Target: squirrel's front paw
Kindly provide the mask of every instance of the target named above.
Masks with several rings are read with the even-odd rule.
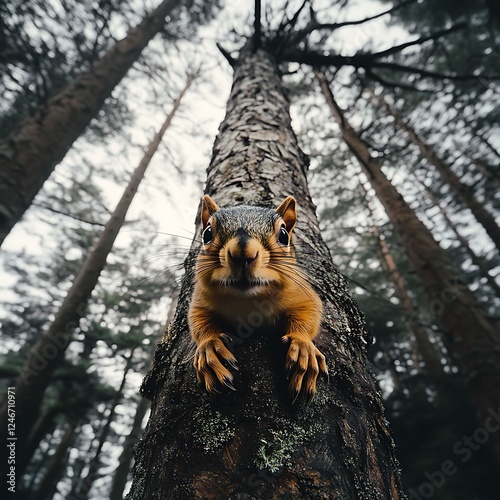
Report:
[[[320,372],[328,376],[328,369],[326,363],[325,357],[316,347],[310,339],[291,335],[287,335],[282,338],[283,342],[290,341],[290,345],[287,354],[285,368],[287,372],[292,374],[289,386],[293,397],[293,402],[295,402],[301,392],[305,393],[308,403],[312,400],[316,392],[316,382]]]
[[[202,386],[210,393],[218,392],[216,388],[217,382],[228,387],[233,390],[235,390],[232,384],[233,376],[229,370],[223,365],[222,360],[237,370],[236,360],[232,353],[226,347],[219,336],[202,342],[197,347],[194,358],[194,365],[198,382]]]

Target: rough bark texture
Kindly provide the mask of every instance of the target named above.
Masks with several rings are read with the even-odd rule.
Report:
[[[330,380],[319,380],[317,397],[307,406],[303,400],[291,404],[284,367],[286,348],[279,340],[284,331],[262,331],[257,323],[234,337],[235,354],[240,368],[235,377],[236,390],[210,396],[197,387],[192,361],[194,350],[187,324],[187,312],[192,291],[192,273],[197,241],[186,261],[187,272],[174,320],[156,352],[154,367],[143,382],[142,392],[152,400],[152,413],[144,435],[136,450],[133,485],[128,500],[191,498],[195,499],[306,498],[355,499],[402,498],[392,440],[388,432],[380,400],[366,361],[367,338],[363,319],[347,290],[345,282],[333,266],[327,247],[322,240],[306,179],[306,161],[290,125],[289,103],[283,92],[276,64],[266,52],[260,50],[252,54],[242,52],[235,68],[234,81],[225,119],[221,125],[208,171],[206,190],[220,206],[246,204],[275,207],[289,194],[297,198],[299,209],[295,243],[299,259],[324,304],[322,331],[314,343],[326,355],[330,371]]]
[[[130,68],[150,41],[164,25],[166,16],[179,4],[179,0],[165,0],[137,26],[111,48],[85,72],[68,84],[33,115],[25,120],[17,129],[10,134],[0,146],[0,245],[13,227],[20,219],[57,164],[61,161],[73,143],[77,139]]]
[[[500,338],[498,326],[485,316],[473,294],[460,279],[448,254],[439,246],[426,226],[422,223],[385,175],[377,162],[372,157],[366,145],[359,137],[350,125],[334,98],[323,74],[316,71],[316,75],[334,118],[339,124],[344,139],[357,159],[376,193],[404,246],[408,256],[423,285],[429,299],[428,309],[435,314],[441,327],[449,339],[449,348],[468,386],[471,399],[477,411],[481,424],[491,429],[492,413],[500,411],[500,364],[499,360]],[[500,432],[491,432],[490,440],[498,463],[500,464]]]
[[[456,175],[448,164],[440,158],[433,148],[422,140],[415,131],[385,100],[382,96],[377,96],[370,90],[371,94],[377,101],[394,119],[397,125],[406,132],[411,141],[418,147],[421,153],[436,169],[448,184],[451,190],[471,211],[476,219],[483,227],[488,234],[498,250],[500,251],[500,227],[493,216],[476,197],[472,189],[461,182],[460,178]]]
[[[131,179],[113,213],[102,232],[99,239],[82,266],[47,332],[43,334],[33,348],[26,364],[20,374],[16,384],[16,418],[17,448],[20,459],[27,438],[39,413],[43,398],[53,372],[64,358],[64,353],[70,342],[74,331],[85,312],[89,298],[98,281],[114,242],[122,226],[129,208],[153,156],[157,149],[180,104],[182,97],[193,80],[189,76],[186,86],[174,103],[173,109],[167,117],[159,132],[155,135],[141,161],[133,173]],[[5,401],[0,411],[0,437],[5,442],[7,438],[7,401]],[[5,460],[0,466],[5,468]]]

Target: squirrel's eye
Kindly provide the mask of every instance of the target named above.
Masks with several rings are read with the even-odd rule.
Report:
[[[278,237],[278,242],[286,246],[289,244],[289,239],[290,241],[289,235],[284,225],[282,225],[279,232]]]
[[[203,232],[202,235],[203,244],[207,245],[208,244],[213,240],[213,232],[210,224],[209,223]]]

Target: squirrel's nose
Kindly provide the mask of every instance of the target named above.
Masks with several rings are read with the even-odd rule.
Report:
[[[253,262],[257,259],[258,253],[257,251],[254,256],[247,256],[249,255],[241,256],[236,256],[232,254],[231,255],[231,251],[228,251],[228,256],[230,260],[234,263],[234,265],[242,268],[246,268],[250,267]]]

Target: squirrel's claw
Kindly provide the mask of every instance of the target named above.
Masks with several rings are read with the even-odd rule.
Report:
[[[236,389],[232,383],[232,381],[228,379],[225,379],[224,381],[224,385],[230,389],[234,391],[236,391]]]
[[[285,369],[292,376],[289,386],[294,404],[301,392],[304,392],[308,403],[313,399],[316,393],[316,384],[319,373],[324,373],[328,375],[328,370],[324,356],[315,346],[311,340],[302,338],[293,338],[292,336],[285,365]]]
[[[227,349],[222,341],[218,336],[207,340],[201,343],[195,352],[194,363],[198,383],[210,393],[220,392],[216,389],[218,384],[226,386],[231,389],[236,390],[232,384],[233,376],[229,370],[223,365],[222,361],[236,369],[236,360],[231,352]]]
[[[324,355],[318,350],[317,353],[317,357],[318,361],[319,369],[322,374],[326,376],[328,383],[329,381],[329,372],[328,367],[326,363],[326,359]]]

